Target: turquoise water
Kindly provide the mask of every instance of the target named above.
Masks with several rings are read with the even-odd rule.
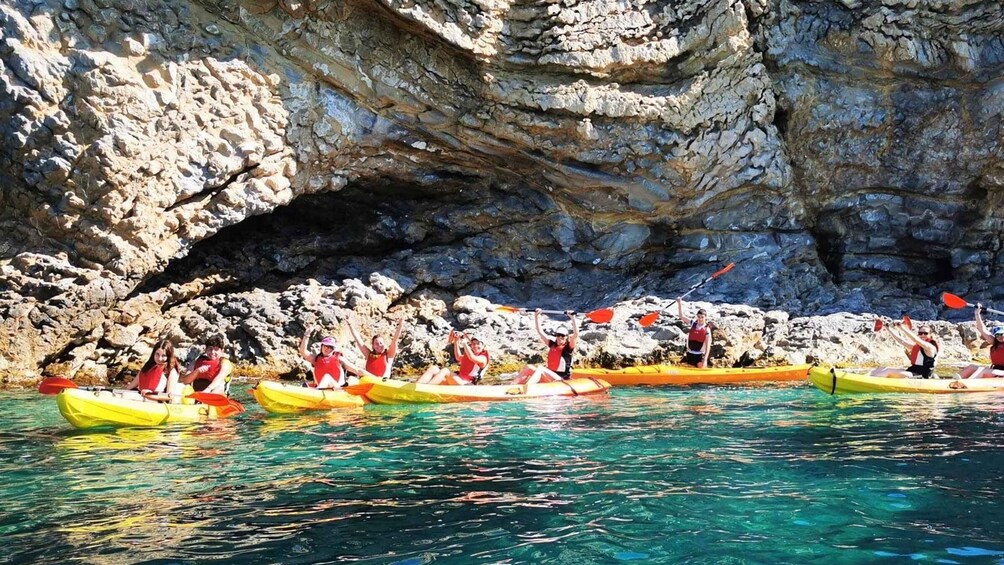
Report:
[[[1004,562],[1004,396],[904,396],[831,398],[809,387],[775,388],[616,389],[610,396],[501,404],[377,407],[296,417],[265,416],[244,389],[236,395],[250,410],[234,420],[182,427],[94,432],[75,432],[57,413],[53,398],[31,393],[5,394],[0,419],[0,563],[82,562],[429,563],[835,563],[888,562],[971,563]]]

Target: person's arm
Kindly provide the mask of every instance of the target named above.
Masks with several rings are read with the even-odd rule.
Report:
[[[543,332],[540,319],[541,309],[537,308],[534,314],[535,327],[538,334],[541,340],[546,346],[550,346],[551,339]]]
[[[396,356],[397,350],[397,346],[403,329],[404,317],[402,316],[398,321],[395,332],[387,349],[387,358],[392,359]]]
[[[353,323],[349,322],[348,325],[350,333],[353,339],[363,356],[368,358],[371,353],[371,350],[364,343],[360,338],[355,327]]]
[[[308,340],[317,328],[313,325],[306,328],[299,345],[299,353],[302,358],[312,364],[315,362],[315,356],[307,351]]]
[[[137,374],[130,382],[125,388],[125,390],[138,390],[139,378],[139,373],[137,373]]]
[[[181,385],[179,381],[180,375],[180,366],[176,368],[171,368],[168,372],[165,392],[171,403],[179,403],[181,400],[182,392]]]
[[[902,346],[907,349],[907,353],[912,348],[913,344],[901,337],[896,332],[894,328],[890,326],[885,326],[889,334],[896,342]]]
[[[975,315],[976,329],[979,335],[987,342],[992,344],[994,342],[994,338],[988,331],[982,317],[982,313],[983,307],[981,303],[977,303],[975,310]]]
[[[220,362],[220,371],[204,391],[211,393],[224,394],[226,390],[226,386],[227,379],[232,372],[233,366],[229,359],[223,358]]]
[[[912,350],[912,345],[919,345],[927,357],[934,357],[937,353],[937,348],[933,343],[923,340],[910,329],[902,325],[900,329],[907,338],[913,342],[911,343],[904,343],[904,346]]]
[[[678,314],[680,319],[684,325],[690,325],[692,320],[684,315],[683,311],[682,298],[678,297],[676,300],[678,308]]]
[[[712,329],[709,324],[705,341],[703,347],[703,358],[700,367],[703,368],[708,368],[708,360],[710,352],[712,339]]]
[[[210,369],[206,366],[201,367],[200,370],[196,370],[195,366],[198,362],[198,356],[185,370],[181,382],[184,384],[192,384],[200,374],[206,372]]]
[[[462,334],[456,337],[456,339],[454,342],[454,358],[459,362],[463,356],[465,348],[462,342],[465,342],[466,338],[467,337]]]
[[[382,376],[377,376],[350,362],[342,355],[339,360],[343,368],[347,373],[351,373],[360,376],[368,376],[376,378],[382,378]]]
[[[569,337],[568,344],[569,348],[574,350],[576,347],[579,329],[577,324],[576,315],[569,310],[568,315],[570,319],[570,323],[572,328],[572,333]]]

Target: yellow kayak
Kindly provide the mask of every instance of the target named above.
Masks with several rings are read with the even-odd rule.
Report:
[[[369,387],[365,396],[372,402],[380,404],[410,404],[497,401],[508,401],[557,396],[579,396],[607,392],[610,385],[600,379],[582,378],[558,382],[540,383],[527,386],[521,385],[429,385],[389,379],[385,380],[372,377],[362,377],[359,388]]]
[[[596,368],[573,369],[572,377],[596,378],[604,380],[613,386],[640,385],[681,385],[704,384],[733,384],[757,382],[799,381],[804,380],[811,365],[801,365],[758,368],[699,368],[686,366],[660,365],[639,366],[615,370]]]
[[[916,393],[941,394],[1004,392],[1004,378],[954,379],[930,379],[887,377],[879,377],[848,372],[836,369],[816,367],[809,371],[809,380],[818,388],[828,394],[869,393]]]
[[[75,427],[80,428],[137,426],[142,427],[157,426],[172,423],[205,421],[229,417],[241,411],[231,407],[220,408],[203,404],[170,404],[142,400],[135,392],[115,392],[107,390],[91,390],[68,388],[61,391],[56,398],[59,410],[63,417]]]
[[[261,380],[252,392],[257,401],[267,412],[279,414],[297,413],[312,410],[328,410],[336,408],[355,407],[362,406],[366,401],[362,396],[351,394],[343,390],[321,390],[295,385],[289,385],[277,382]]]

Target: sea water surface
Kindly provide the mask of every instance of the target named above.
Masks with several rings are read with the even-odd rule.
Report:
[[[31,393],[4,393],[0,423],[0,563],[132,563],[136,562],[293,563],[850,563],[875,562],[983,563],[1004,561],[1004,395],[829,397],[807,386],[779,388],[622,388],[600,397],[460,405],[378,406],[293,417],[265,415],[243,388],[235,395],[249,410],[233,420],[166,428],[76,432],[58,414],[53,398]]]

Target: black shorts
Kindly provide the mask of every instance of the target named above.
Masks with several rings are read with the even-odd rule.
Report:
[[[704,357],[703,353],[692,353],[688,351],[684,354],[683,363],[691,365],[697,367],[700,362],[703,361]]]
[[[919,378],[930,378],[932,374],[932,369],[923,366],[917,365],[912,365],[906,370],[914,375]]]

